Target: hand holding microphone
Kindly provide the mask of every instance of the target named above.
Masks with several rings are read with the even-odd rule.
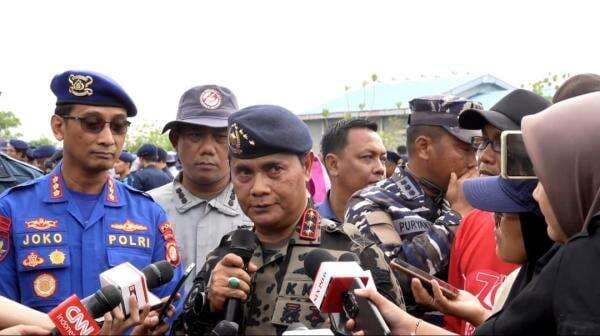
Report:
[[[244,229],[233,232],[231,239],[231,246],[228,253],[222,260],[218,262],[211,274],[209,284],[208,299],[210,303],[210,310],[216,312],[226,309],[231,310],[226,303],[236,300],[246,300],[250,292],[251,278],[251,274],[257,271],[257,266],[249,262],[253,253],[257,246],[257,239],[254,232]]]

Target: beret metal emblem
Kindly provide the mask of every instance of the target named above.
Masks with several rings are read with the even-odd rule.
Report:
[[[251,139],[248,136],[236,123],[231,125],[229,132],[229,145],[230,149],[233,153],[238,155],[242,153],[242,145],[245,141],[246,145],[255,146],[255,142]]]
[[[68,79],[70,85],[69,88],[69,93],[79,97],[90,96],[93,94],[93,90],[90,87],[93,82],[93,78],[91,76],[77,75],[70,75]]]

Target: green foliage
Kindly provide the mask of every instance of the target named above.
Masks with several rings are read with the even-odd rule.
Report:
[[[168,137],[168,133],[162,134],[162,127],[158,127],[154,124],[146,121],[138,125],[134,124],[128,133],[125,145],[126,149],[131,152],[135,152],[140,146],[146,143],[151,143],[161,147],[168,151],[173,151],[174,149]]]
[[[42,136],[38,138],[30,141],[28,141],[28,142],[30,146],[34,146],[37,147],[41,145],[56,145],[56,141],[47,137],[48,136]]]
[[[15,137],[19,137],[23,134],[13,132],[12,129],[21,125],[20,119],[11,111],[0,111],[0,138],[9,139]]]
[[[384,143],[385,147],[389,150],[395,150],[397,146],[401,145],[405,145],[406,141],[406,137],[407,117],[402,117],[397,116],[395,117],[390,117],[385,124],[385,129],[378,132]]]
[[[524,88],[530,90],[539,95],[551,101],[555,92],[565,80],[569,78],[571,74],[556,74],[548,73],[548,76],[533,82],[528,83],[527,85],[521,84],[521,88]]]

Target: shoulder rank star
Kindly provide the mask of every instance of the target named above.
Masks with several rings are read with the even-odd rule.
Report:
[[[308,240],[312,241],[317,240],[319,234],[320,226],[320,216],[318,212],[314,209],[308,208],[304,212],[300,228],[300,238],[304,240]]]
[[[91,96],[93,94],[93,90],[90,87],[93,82],[93,78],[91,76],[77,75],[71,74],[68,79],[70,85],[69,88],[69,93],[79,97],[87,96]]]

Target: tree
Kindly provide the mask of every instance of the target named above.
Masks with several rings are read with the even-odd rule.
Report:
[[[15,137],[19,137],[23,135],[20,133],[15,133],[10,130],[21,125],[20,119],[11,111],[0,111],[0,138],[9,139]]]
[[[390,150],[395,150],[398,145],[405,145],[406,139],[407,118],[399,116],[390,117],[385,124],[385,129],[379,131],[378,133],[382,139],[386,148]]]
[[[56,142],[46,136],[41,136],[40,138],[32,140],[28,142],[30,146],[34,146],[37,147],[41,145],[56,145]]]
[[[133,127],[128,134],[125,145],[126,149],[131,152],[135,152],[140,146],[146,143],[150,143],[158,146],[168,151],[173,151],[174,149],[168,137],[167,133],[161,134],[162,128],[156,126],[150,122],[142,122],[142,123]]]
[[[563,82],[567,80],[570,76],[570,74],[555,74],[549,73],[545,78],[532,82],[531,82],[526,85],[522,84],[520,88],[526,88],[543,97],[550,101],[552,101],[553,96]]]

